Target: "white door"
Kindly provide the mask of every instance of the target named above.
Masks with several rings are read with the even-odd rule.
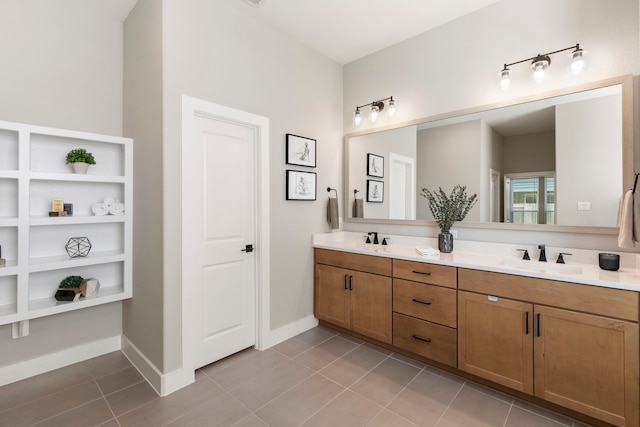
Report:
[[[193,324],[189,325],[195,334],[193,357],[194,368],[206,365],[255,344],[256,340],[256,253],[247,249],[256,243],[256,131],[253,127],[212,117],[195,115],[191,140],[182,142],[189,145],[183,151],[184,158],[183,183],[183,266],[190,271],[183,271],[183,288],[191,287],[189,294],[195,297],[191,308]]]
[[[394,153],[390,153],[390,170],[389,193],[389,219],[415,219],[415,199],[416,195],[415,186],[415,159]]]

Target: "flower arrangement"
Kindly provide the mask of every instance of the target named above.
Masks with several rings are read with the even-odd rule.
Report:
[[[467,195],[465,186],[456,185],[453,189],[450,195],[447,195],[440,186],[438,191],[432,191],[423,187],[421,195],[427,199],[429,204],[429,208],[442,233],[448,233],[453,225],[457,221],[462,221],[477,201],[477,194]]]

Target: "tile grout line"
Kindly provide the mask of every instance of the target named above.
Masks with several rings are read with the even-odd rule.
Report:
[[[94,379],[94,380],[105,402],[117,425],[120,427],[120,423],[108,400],[102,388],[97,380],[97,378]]]
[[[465,384],[467,384],[465,380],[460,386],[457,392],[450,401],[449,403],[439,418],[434,425],[434,427],[437,427],[438,425],[445,415],[450,408],[452,404],[458,396],[463,389]]]

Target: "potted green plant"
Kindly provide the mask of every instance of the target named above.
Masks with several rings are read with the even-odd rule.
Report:
[[[96,163],[93,155],[84,148],[76,148],[68,152],[66,156],[66,163],[71,164],[73,168],[75,173],[84,174],[86,173],[89,165],[95,165]]]
[[[55,299],[59,301],[73,301],[77,300],[80,296],[81,292],[81,285],[84,280],[81,276],[68,276],[62,280],[59,285],[59,288],[55,295]]]
[[[68,276],[60,282],[59,287],[61,289],[66,289],[73,290],[77,293],[80,292],[80,286],[84,279],[80,276],[75,275],[73,276]]]
[[[441,231],[438,237],[438,247],[441,252],[448,253],[453,251],[453,237],[450,231],[451,228],[456,221],[462,221],[477,201],[477,194],[467,195],[465,186],[456,185],[449,196],[439,187],[438,191],[431,191],[423,187],[421,195],[428,200],[429,208],[433,216]]]

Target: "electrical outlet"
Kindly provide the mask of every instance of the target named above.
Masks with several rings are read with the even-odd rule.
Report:
[[[450,228],[450,233],[451,233],[453,238],[456,239],[458,238],[457,230],[451,229]]]
[[[591,202],[578,202],[577,205],[577,210],[580,211],[590,211],[591,209]]]

